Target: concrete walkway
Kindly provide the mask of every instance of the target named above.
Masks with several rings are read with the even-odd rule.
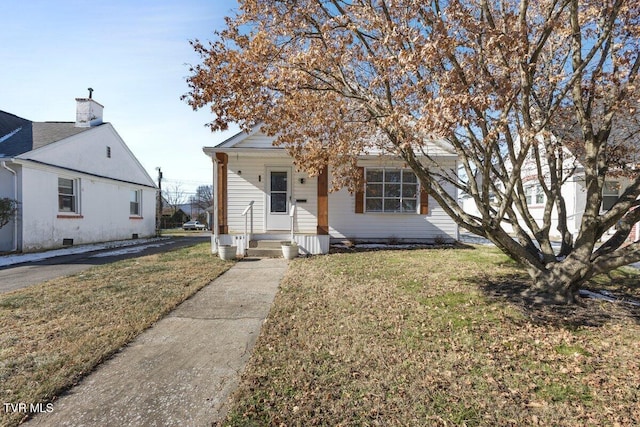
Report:
[[[27,425],[54,426],[209,426],[225,414],[226,410],[223,406],[227,398],[235,389],[287,267],[286,261],[282,259],[242,260],[172,312],[99,367],[78,385],[54,402],[52,412],[38,414]]]

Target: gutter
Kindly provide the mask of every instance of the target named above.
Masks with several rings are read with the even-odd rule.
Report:
[[[89,172],[67,167],[54,164],[48,163],[33,159],[23,158],[18,157],[18,158],[12,160],[13,163],[23,165],[27,164],[43,166],[47,168],[54,168],[81,174],[106,180],[110,181],[123,182],[121,183],[131,184],[148,188],[158,189],[157,185],[154,182],[152,185],[110,177],[109,176],[96,174]]]
[[[17,210],[14,214],[14,227],[12,243],[13,242],[12,248],[11,252],[17,252],[18,223],[18,215]],[[3,168],[7,170],[13,175],[14,179],[13,178],[14,186],[14,199],[17,200],[17,175],[16,171],[12,169],[7,166],[7,162],[3,160],[0,163]]]
[[[213,226],[212,230],[213,232],[212,251],[218,252],[219,242],[220,237],[219,234],[218,211],[219,209],[218,202],[218,182],[219,178],[218,173],[218,161],[214,155],[212,156],[213,164],[213,206],[212,212],[213,218]]]

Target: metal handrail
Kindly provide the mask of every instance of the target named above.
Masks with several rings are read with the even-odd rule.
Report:
[[[242,213],[241,215],[245,217],[250,209],[251,211],[254,203],[253,199],[252,201],[250,201],[248,205]]]
[[[294,242],[294,230],[295,218],[296,204],[292,204],[291,207],[289,215],[291,219],[291,234],[290,236],[291,242]]]
[[[254,201],[252,200],[244,210],[241,215],[245,218],[244,230],[245,246],[245,254],[246,254],[249,246],[249,242],[252,238],[253,232],[253,209]],[[247,215],[250,211],[250,233],[249,233],[247,221],[248,221]]]

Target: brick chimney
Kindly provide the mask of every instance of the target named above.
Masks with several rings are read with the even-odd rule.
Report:
[[[92,95],[93,89],[89,88],[89,98],[76,98],[77,107],[76,114],[76,120],[75,127],[90,127],[97,126],[103,123],[103,106],[92,99]]]

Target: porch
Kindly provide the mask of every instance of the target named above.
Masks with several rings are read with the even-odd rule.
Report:
[[[236,255],[246,257],[273,257],[282,256],[280,246],[280,242],[285,241],[294,241],[298,246],[300,255],[310,255],[325,254],[329,252],[330,240],[329,235],[305,234],[294,234],[293,238],[288,234],[280,234],[276,233],[270,234],[269,233],[252,235],[249,239],[245,234],[220,234],[217,238],[213,233],[211,237],[212,252],[217,252],[218,245],[230,245],[236,247]]]
[[[252,152],[230,154],[216,151],[211,153],[214,164],[213,170],[212,251],[216,253],[220,245],[235,245],[237,256],[256,256],[261,253],[275,255],[275,249],[281,252],[280,241],[296,242],[301,254],[325,254],[329,249],[328,202],[328,172],[326,167],[317,177],[309,177],[306,173],[295,170],[291,161],[280,149],[277,154],[270,150],[266,157]]]

